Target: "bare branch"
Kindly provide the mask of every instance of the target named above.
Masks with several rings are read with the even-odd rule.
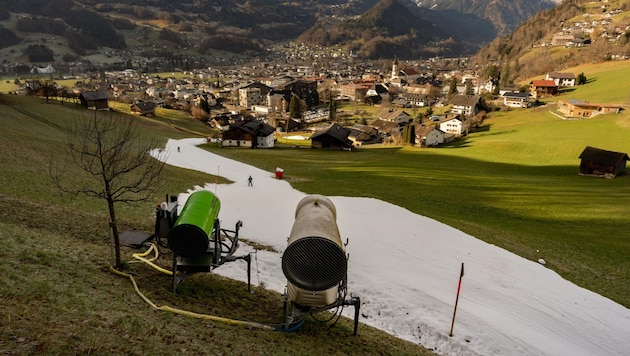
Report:
[[[69,170],[61,168],[52,158],[49,170],[53,182],[61,192],[74,196],[83,195],[104,200],[107,204],[110,217],[110,224],[116,245],[116,264],[120,264],[119,240],[115,210],[115,203],[128,203],[148,200],[159,188],[160,178],[164,165],[164,161],[151,155],[151,151],[158,146],[157,140],[146,138],[134,123],[134,118],[122,115],[94,112],[93,115],[84,115],[77,118],[68,130],[68,149],[70,160],[74,166],[86,174],[78,176],[68,175]]]

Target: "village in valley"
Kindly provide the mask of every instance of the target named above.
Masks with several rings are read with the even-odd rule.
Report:
[[[105,110],[115,109],[145,116],[156,116],[156,108],[180,110],[209,125],[215,133],[208,138],[227,147],[271,148],[287,142],[286,137],[302,137],[314,148],[331,148],[349,150],[372,144],[389,144],[430,147],[448,144],[479,128],[488,113],[500,110],[526,110],[547,106],[550,113],[562,119],[582,119],[601,114],[617,113],[623,108],[617,103],[590,102],[589,98],[565,99],[564,93],[579,85],[587,85],[589,73],[574,73],[561,70],[562,65],[545,68],[543,73],[534,65],[527,66],[525,73],[515,74],[510,67],[519,65],[499,58],[480,64],[472,57],[437,57],[412,60],[395,57],[378,60],[368,60],[340,46],[326,47],[295,42],[283,42],[266,47],[262,54],[200,57],[177,51],[169,57],[151,57],[152,49],[140,46],[122,50],[111,50],[72,60],[26,65],[4,59],[0,67],[0,75],[14,79],[14,94],[33,95],[71,100],[90,109]],[[569,21],[562,21],[557,32],[548,34],[532,45],[532,49],[545,48],[561,48],[566,58],[574,56],[578,48],[589,48],[596,45],[591,39],[602,39],[609,43],[626,43],[630,29],[621,18],[623,11],[605,1],[591,6],[589,11]],[[58,40],[51,36],[44,38],[31,37],[29,44],[50,45]],[[627,56],[609,54],[608,60],[626,60]],[[142,30],[128,34],[142,37]]]
[[[310,139],[311,147],[351,150],[370,144],[399,144],[422,147],[433,147],[452,142],[480,127],[489,112],[499,110],[526,110],[546,105],[549,97],[553,99],[548,111],[562,119],[582,119],[601,114],[617,113],[623,108],[615,103],[593,103],[587,98],[571,99],[555,98],[574,86],[587,84],[588,73],[552,71],[534,76],[530,81],[516,83],[508,74],[510,67],[498,60],[482,66],[475,64],[474,59],[466,57],[451,58],[439,57],[415,60],[403,60],[396,57],[386,60],[367,60],[337,47],[326,47],[290,42],[269,46],[263,55],[205,58],[179,57],[176,62],[162,58],[148,58],[132,51],[112,51],[98,59],[32,66],[29,74],[22,74],[13,81],[19,89],[12,93],[72,100],[88,108],[100,110],[121,109],[109,102],[123,103],[131,113],[155,117],[157,108],[181,110],[210,125],[216,133],[210,139],[226,147],[272,148],[282,143],[279,138],[291,136]],[[590,42],[581,40],[585,34],[597,34],[611,41],[621,41],[624,29],[618,26],[609,31],[611,18],[618,15],[619,10],[603,6],[600,13],[586,14],[583,22],[563,23],[562,30],[534,46],[571,48],[589,46]],[[24,68],[11,68],[3,61],[2,73],[23,72]]]
[[[548,104],[549,112],[563,119],[582,119],[601,114],[617,113],[623,108],[615,103],[592,103],[589,98],[565,99],[562,93],[577,85],[587,85],[588,73],[553,71],[533,75],[531,80],[515,82],[508,63],[497,60],[480,66],[468,57],[446,58],[366,60],[339,47],[326,47],[290,42],[269,46],[262,55],[200,58],[178,56],[177,60],[142,56],[142,49],[106,52],[101,58],[32,66],[29,74],[17,74],[26,68],[11,67],[6,60],[0,69],[4,76],[15,74],[16,94],[71,100],[90,109],[102,110],[121,109],[116,103],[125,105],[125,111],[146,116],[156,116],[156,108],[181,110],[212,127],[216,133],[208,138],[226,147],[272,148],[283,143],[279,138],[302,137],[314,148],[354,149],[371,144],[392,144],[422,147],[432,147],[450,143],[481,127],[487,113],[499,110],[528,110]],[[621,41],[626,30],[618,25],[611,29],[611,18],[619,15],[619,10],[604,4],[575,23],[563,22],[562,30],[533,46],[572,48],[592,45],[581,39],[595,34],[609,41]],[[627,58],[612,57],[608,60],[623,60]]]
[[[394,58],[390,61],[361,61],[351,56],[316,53],[303,47],[301,53],[309,53],[310,58],[322,58],[313,61],[316,66],[298,66],[258,60],[236,66],[218,65],[203,69],[183,71],[169,75],[150,75],[129,69],[74,76],[70,80],[76,79],[74,87],[63,87],[49,79],[58,76],[52,66],[34,69],[42,79],[24,80],[16,93],[67,98],[94,110],[110,110],[110,102],[121,102],[129,105],[130,112],[146,116],[155,116],[157,107],[187,111],[216,130],[217,134],[209,138],[225,147],[273,148],[279,141],[279,137],[291,135],[310,139],[312,148],[332,148],[350,150],[369,144],[403,144],[421,147],[432,147],[451,142],[480,127],[486,114],[493,110],[525,109],[545,104],[542,100],[559,94],[563,88],[569,88],[585,82],[584,74],[552,72],[523,86],[512,85],[499,86],[499,73],[493,77],[480,75],[488,70],[467,70],[468,58],[436,58],[423,61],[404,61]],[[571,100],[560,100],[554,113],[564,119],[587,118],[598,114],[619,112],[621,105]]]

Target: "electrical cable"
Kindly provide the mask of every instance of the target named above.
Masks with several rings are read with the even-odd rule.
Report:
[[[306,319],[306,317],[304,317],[296,322],[294,326],[288,328],[276,330],[278,331],[287,332],[291,332],[295,331],[301,327],[305,321]]]
[[[341,281],[338,290],[338,294],[337,305],[336,309],[332,314],[332,315],[328,320],[323,319],[319,319],[313,314],[322,311],[329,309],[325,309],[321,310],[321,308],[313,312],[312,310],[308,312],[314,320],[321,323],[327,323],[332,321],[328,329],[331,329],[339,320],[342,315],[344,309],[344,305],[343,301],[344,301],[347,295],[347,289],[345,285],[344,281]],[[334,321],[331,320],[335,319]]]

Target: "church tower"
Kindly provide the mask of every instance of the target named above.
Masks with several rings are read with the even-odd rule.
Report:
[[[395,58],[393,62],[392,67],[391,80],[396,79],[399,77],[399,73],[397,56],[395,56]]]

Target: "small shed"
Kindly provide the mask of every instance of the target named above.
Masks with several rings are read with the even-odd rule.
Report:
[[[579,174],[584,175],[590,175],[614,178],[618,174],[624,172],[626,167],[626,161],[630,159],[626,153],[615,152],[587,146],[579,156],[581,160]]]
[[[109,110],[108,99],[108,94],[106,90],[96,90],[94,91],[84,91],[80,93],[79,98],[82,105],[89,109],[94,110]]]

